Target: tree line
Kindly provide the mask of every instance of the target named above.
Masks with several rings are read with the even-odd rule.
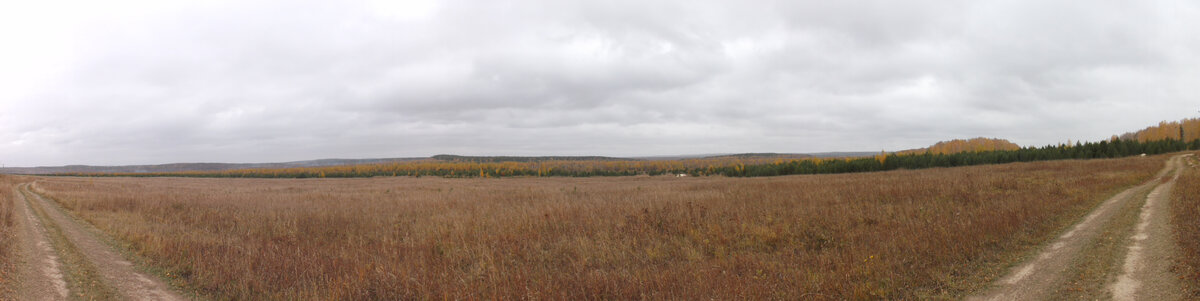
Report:
[[[318,167],[243,169],[238,170],[137,173],[65,173],[56,175],[69,176],[104,176],[149,177],[178,176],[189,177],[262,178],[335,178],[390,176],[428,176],[453,178],[476,177],[573,177],[684,174],[695,176],[720,175],[732,177],[746,177],[883,171],[901,169],[914,169],[1067,159],[1113,158],[1145,154],[1157,154],[1200,149],[1200,139],[1187,142],[1169,138],[1149,141],[1115,139],[1107,141],[992,150],[945,153],[928,150],[921,152],[883,153],[873,157],[835,158],[746,158],[730,157],[672,160],[608,160],[611,158],[590,158],[591,160],[557,160],[548,157],[544,160],[496,161],[492,158],[451,158],[377,164]]]
[[[1184,141],[1192,141],[1200,138],[1200,118],[1186,118],[1179,121],[1162,121],[1157,124],[1138,131],[1126,133],[1118,136],[1113,136],[1113,140],[1137,140],[1143,142],[1167,139],[1176,139]]]
[[[948,154],[968,152],[974,152],[1000,150],[1016,150],[1021,148],[1020,146],[1007,140],[1002,139],[978,137],[970,139],[956,139],[948,141],[941,141],[927,148],[904,151],[900,151],[899,154],[921,154],[926,152],[930,152],[936,154]]]

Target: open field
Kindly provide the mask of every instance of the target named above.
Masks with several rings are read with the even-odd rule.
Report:
[[[1073,222],[1113,193],[1146,179],[1163,166],[1164,156],[1141,158],[1046,162],[857,174],[755,178],[698,177],[530,178],[476,179],[412,178],[318,179],[42,178],[32,187],[130,247],[176,283],[214,298],[252,299],[538,298],[603,299],[653,298],[763,298],[798,299],[959,297],[983,287],[1021,256]]]

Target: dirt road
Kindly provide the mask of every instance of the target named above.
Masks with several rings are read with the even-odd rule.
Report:
[[[1108,297],[1118,300],[1179,300],[1182,292],[1174,274],[1169,269],[1176,246],[1170,229],[1167,199],[1175,181],[1183,167],[1183,157],[1190,155],[1172,157],[1163,169],[1150,181],[1122,192],[1107,200],[1082,220],[1045,247],[1033,258],[1017,266],[981,295],[967,300],[1038,300],[1055,299],[1056,295],[1067,283],[1069,271],[1083,260],[1088,247],[1096,243],[1104,227],[1118,215],[1120,210],[1131,202],[1143,202],[1133,236],[1126,239],[1127,250],[1122,261],[1115,258],[1110,262],[1123,263],[1123,267],[1111,269],[1121,271],[1119,276],[1100,277],[1104,279],[1114,278],[1108,286]]]
[[[1176,167],[1174,173],[1170,180],[1157,186],[1148,196],[1146,202],[1141,209],[1138,223],[1128,248],[1128,252],[1123,260],[1122,273],[1109,288],[1115,300],[1178,300],[1182,298],[1183,292],[1176,275],[1171,269],[1177,250],[1170,222],[1169,201],[1171,190],[1183,170],[1182,157],[1174,157],[1172,162]]]
[[[16,209],[21,217],[17,219],[17,226],[19,230],[16,237],[16,242],[21,246],[18,250],[18,266],[17,289],[16,294],[26,300],[66,300],[68,296],[67,284],[64,279],[58,257],[52,247],[45,229],[38,218],[33,214],[27,202],[21,193],[15,193]]]
[[[66,300],[70,295],[72,299],[167,300],[184,300],[158,279],[138,271],[112,247],[102,242],[91,229],[62,212],[59,207],[38,194],[26,183],[18,187],[17,195],[21,225],[18,239],[22,245],[18,269],[21,275],[16,291],[19,300]]]

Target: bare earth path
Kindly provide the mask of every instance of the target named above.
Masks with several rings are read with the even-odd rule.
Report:
[[[1174,272],[1170,270],[1176,252],[1178,252],[1170,224],[1169,199],[1170,192],[1183,169],[1180,156],[1171,160],[1176,167],[1172,179],[1160,185],[1151,192],[1142,208],[1137,225],[1122,266],[1122,273],[1110,287],[1114,300],[1181,300],[1183,293],[1182,288]]]
[[[1141,208],[1140,220],[1126,259],[1123,273],[1110,288],[1116,300],[1179,300],[1180,289],[1173,273],[1168,270],[1174,246],[1169,221],[1167,198],[1182,166],[1182,155],[1170,159],[1162,171],[1148,182],[1126,190],[1108,199],[1076,225],[1053,241],[1034,258],[1017,266],[981,295],[969,298],[969,300],[1038,300],[1053,299],[1066,280],[1068,270],[1079,261],[1085,248],[1095,243],[1103,227],[1129,202],[1147,201]],[[1159,180],[1174,171],[1176,176],[1167,181]],[[1143,199],[1152,188],[1149,197]]]
[[[51,253],[48,247],[40,248],[45,239],[46,226],[41,223],[52,223],[58,227],[66,237],[83,255],[89,263],[95,266],[101,277],[104,284],[116,289],[121,300],[184,300],[180,296],[172,291],[160,281],[135,270],[132,264],[126,260],[115,250],[101,241],[81,224],[66,215],[55,205],[30,189],[30,184],[25,184],[17,188],[27,196],[26,201],[35,203],[45,211],[48,220],[41,220],[30,212],[28,202],[22,211],[23,219],[29,221],[26,225],[33,225],[33,231],[40,232],[43,241],[36,243],[40,250]],[[28,286],[34,290],[23,296],[42,296],[45,289],[36,288],[45,279],[30,279]],[[66,295],[66,285],[61,283],[61,270],[57,281],[51,280],[52,286],[57,293],[45,296]],[[49,266],[56,266],[52,270],[59,266],[57,260],[43,260],[36,269]],[[53,300],[62,298],[48,298]]]
[[[50,243],[45,229],[38,218],[36,218],[22,194],[14,191],[15,207],[20,217],[16,219],[18,230],[15,242],[21,246],[18,250],[18,274],[16,288],[16,296],[20,296],[21,300],[66,300],[68,296],[68,291],[59,260]]]

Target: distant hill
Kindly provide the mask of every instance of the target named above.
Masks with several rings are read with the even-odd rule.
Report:
[[[453,162],[489,163],[508,162],[577,161],[642,161],[704,159],[733,159],[758,160],[781,159],[785,160],[811,158],[850,157],[865,157],[875,155],[871,152],[830,152],[810,154],[790,153],[750,153],[728,154],[691,155],[629,158],[598,156],[468,156],[444,154],[429,157],[353,159],[326,159],[271,163],[177,163],[150,165],[99,166],[81,165],[0,168],[0,174],[23,174],[34,175],[88,173],[118,173],[122,174],[139,173],[206,172],[213,172],[244,169],[272,169],[355,165],[434,160]]]
[[[1005,139],[979,137],[968,139],[956,139],[948,141],[942,141],[926,148],[902,151],[896,153],[903,154],[922,153],[929,152],[937,154],[950,154],[966,152],[992,151],[999,150],[1015,150],[1020,149],[1020,146]]]
[[[879,154],[876,152],[824,152],[820,153],[811,153],[806,155],[808,155],[819,158],[846,158],[865,157],[869,157]]]
[[[154,173],[192,171],[217,171],[243,169],[316,167],[401,162],[428,159],[426,158],[376,158],[374,159],[326,159],[272,163],[176,163],[152,165],[97,166],[81,165],[0,168],[0,173],[11,174],[29,174],[33,175],[42,174],[75,173]]]
[[[704,157],[703,159],[802,159],[815,157],[808,154],[772,153],[741,153],[737,154],[717,155]]]
[[[877,152],[822,152],[818,153],[729,153],[707,154],[687,155],[665,156],[636,157],[637,159],[650,160],[673,160],[696,159],[713,159],[720,158],[751,159],[775,158],[788,159],[819,158],[843,158],[866,157],[877,155]]]
[[[433,159],[447,161],[469,162],[482,163],[509,162],[528,162],[551,161],[635,161],[640,159],[594,156],[468,156],[442,154],[431,157]]]

